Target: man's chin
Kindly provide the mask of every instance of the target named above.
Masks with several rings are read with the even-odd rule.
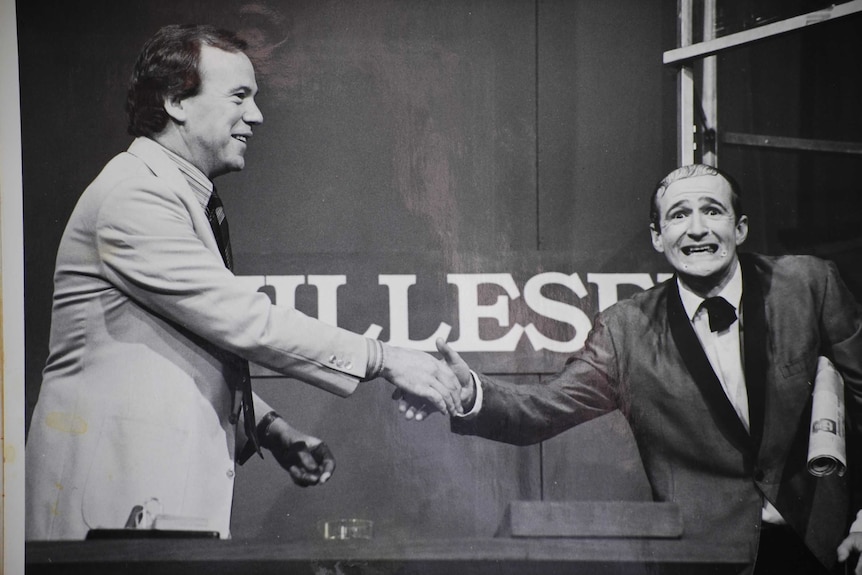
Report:
[[[683,264],[676,270],[679,274],[688,276],[702,278],[706,278],[715,275],[719,272],[720,268],[713,266],[708,266],[687,264]]]
[[[731,255],[721,256],[717,254],[711,254],[708,256],[703,255],[692,257],[682,257],[675,263],[674,267],[679,273],[704,278],[714,275],[720,275],[722,271],[728,268],[732,259]]]
[[[212,177],[216,177],[227,174],[227,173],[240,171],[244,169],[244,159],[239,161],[233,161],[225,164],[223,168],[213,175]]]
[[[676,271],[684,283],[695,292],[702,295],[709,292],[724,283],[725,278],[729,277],[729,273],[730,267],[724,259],[720,262],[716,262],[708,265],[704,262],[699,263],[685,262],[680,262],[678,267],[675,267]]]

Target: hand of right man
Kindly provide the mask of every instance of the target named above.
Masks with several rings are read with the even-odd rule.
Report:
[[[447,364],[423,352],[385,344],[385,361],[381,376],[403,391],[431,405],[436,409],[451,415],[463,413],[461,402],[461,386],[458,379]]]
[[[859,557],[862,550],[862,532],[851,532],[842,542],[838,548],[837,555],[839,563],[848,563],[845,568],[845,573],[856,575],[862,575],[862,561]]]
[[[443,339],[439,338],[435,342],[438,350],[441,354],[449,367],[457,378],[462,391],[461,396],[462,402],[472,404],[475,398],[475,389],[469,366]]]

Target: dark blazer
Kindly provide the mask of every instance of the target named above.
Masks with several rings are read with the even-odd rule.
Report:
[[[686,539],[748,546],[755,557],[764,496],[769,499],[827,568],[835,564],[836,548],[846,533],[850,512],[847,476],[812,477],[807,471],[806,460],[813,380],[819,354],[830,358],[844,378],[849,431],[859,433],[862,404],[862,311],[840,278],[834,264],[806,256],[768,257],[742,254],[744,364],[750,407],[751,433],[746,432],[721,387],[683,309],[675,277],[598,314],[584,347],[568,360],[564,370],[549,381],[521,386],[480,376],[485,394],[480,413],[473,419],[453,419],[452,431],[482,436],[515,444],[529,444],[545,440],[571,427],[619,408],[631,426],[655,500],[676,502],[681,508]]]

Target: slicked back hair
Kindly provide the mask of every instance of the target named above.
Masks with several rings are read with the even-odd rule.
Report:
[[[651,225],[656,231],[660,231],[660,214],[658,210],[657,199],[659,194],[664,192],[671,184],[684,179],[701,176],[718,176],[727,181],[731,189],[731,201],[736,221],[744,214],[741,197],[741,190],[736,180],[725,172],[715,167],[703,164],[693,164],[680,167],[672,171],[657,184],[650,198],[650,219]]]
[[[232,32],[207,25],[186,25],[166,25],[145,43],[137,60],[129,85],[126,104],[128,119],[128,131],[130,135],[151,137],[161,132],[166,127],[169,117],[164,108],[165,99],[182,99],[197,95],[201,85],[199,69],[201,46],[206,45],[229,52],[244,52],[247,48],[247,43]]]

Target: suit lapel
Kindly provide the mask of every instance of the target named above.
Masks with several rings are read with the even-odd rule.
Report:
[[[147,138],[139,137],[130,146],[127,151],[142,161],[152,173],[172,189],[188,208],[189,212],[198,235],[210,251],[216,254],[221,258],[221,253],[203,207],[176,164],[168,157],[159,144]]]
[[[765,386],[767,350],[766,335],[765,301],[762,283],[753,262],[744,255],[740,255],[740,263],[742,267],[743,283],[742,311],[744,324],[743,329],[744,366],[746,386],[749,403],[749,415],[751,434],[755,449],[759,448],[763,435],[765,404]]]
[[[669,286],[667,307],[670,330],[675,343],[690,374],[715,415],[716,423],[730,441],[744,449],[751,448],[751,438],[726,395],[701,345],[682,304],[676,281],[671,281]]]
[[[160,145],[150,139],[141,137],[136,139],[128,148],[128,152],[143,161],[156,176],[167,183],[174,189],[184,195],[194,195],[185,178],[177,167],[170,159],[162,149]]]

